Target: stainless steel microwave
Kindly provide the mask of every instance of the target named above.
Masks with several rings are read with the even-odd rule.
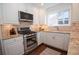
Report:
[[[33,21],[33,14],[28,13],[21,11],[19,11],[19,20],[21,21],[25,21],[23,22],[28,21]]]

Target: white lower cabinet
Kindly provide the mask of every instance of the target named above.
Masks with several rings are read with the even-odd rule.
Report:
[[[66,51],[68,50],[68,45],[69,41],[70,37],[69,39],[69,34],[65,33],[60,33],[48,32],[42,32],[40,35],[40,40],[42,40],[42,42],[49,45]]]
[[[42,42],[43,44],[42,37],[43,39],[42,35],[42,34],[43,33],[39,32],[37,34],[37,41],[39,46]]]
[[[23,39],[22,37],[16,37],[18,38],[14,38],[6,40],[3,41],[4,53],[6,55],[20,55],[24,54]]]

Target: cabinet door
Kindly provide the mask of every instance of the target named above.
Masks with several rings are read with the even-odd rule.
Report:
[[[43,37],[44,39],[43,34],[42,32],[38,32],[37,35],[37,41],[39,46],[42,42],[43,44]]]
[[[24,54],[24,50],[23,41],[23,37],[22,36],[20,37],[15,38],[16,40],[17,50],[19,55],[20,55]]]
[[[41,24],[45,24],[46,20],[45,18],[46,14],[46,13],[44,8],[40,8],[39,11],[39,23]]]
[[[44,37],[46,37],[44,41],[46,44],[50,45],[55,47],[56,41],[55,43],[56,39],[55,41],[55,34],[57,33],[46,33],[46,36]]]
[[[3,41],[4,45],[4,50],[6,55],[20,55],[24,54],[23,39],[22,37],[18,37],[16,38],[5,40]]]
[[[37,35],[37,41],[39,46],[41,43],[46,43],[47,42],[46,38],[47,39],[46,33],[44,32],[38,32]]]
[[[46,20],[45,17],[46,14],[44,13],[46,13],[44,9],[42,8],[35,8],[33,12],[34,17],[32,18],[34,18],[33,23],[34,24],[45,24],[46,21],[44,20]]]
[[[65,42],[64,44],[65,39],[65,35],[61,33],[56,33],[54,40],[55,40],[54,43],[55,41],[55,45],[54,46],[58,48],[63,49]]]
[[[33,23],[34,24],[39,24],[39,9],[37,8],[36,7],[33,11],[33,20],[34,18]]]
[[[2,19],[3,21],[2,16],[2,4],[0,4],[0,24],[2,24]]]
[[[64,47],[62,48],[66,51],[68,51],[69,42],[70,38],[70,34],[64,34],[65,36],[64,43]]]
[[[56,47],[57,47],[66,51],[68,50],[69,43],[70,35],[65,33],[61,34],[57,34],[55,38],[57,43],[56,42]]]
[[[18,17],[18,4],[14,3],[4,3],[3,6],[3,16],[4,22],[3,20],[4,24],[19,24]]]
[[[16,44],[12,44],[14,45],[9,45],[5,46],[5,51],[6,55],[18,55],[18,52],[16,48],[17,48]]]
[[[43,32],[41,32],[40,36],[41,40],[43,43],[47,43],[47,33]]]
[[[5,40],[3,41],[4,45],[4,51],[5,53],[3,54],[10,55],[17,55],[18,54],[16,42],[14,39],[8,39],[10,40]]]

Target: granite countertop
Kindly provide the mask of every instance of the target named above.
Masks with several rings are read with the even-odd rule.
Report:
[[[14,38],[16,38],[21,36],[23,35],[18,34],[17,35],[13,35],[9,36],[6,38],[6,37],[2,39],[4,40],[8,40]]]
[[[46,32],[55,33],[59,33],[70,34],[72,32],[68,31],[43,31],[41,32]]]

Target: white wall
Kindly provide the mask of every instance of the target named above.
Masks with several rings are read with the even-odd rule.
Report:
[[[65,3],[60,3],[62,4],[58,4],[54,6],[47,9],[47,14],[49,14],[61,11],[67,9],[71,7],[71,4]]]
[[[71,8],[72,12],[71,10],[72,21],[79,21],[79,3],[73,3],[71,7],[73,8]]]
[[[2,11],[1,13],[2,9],[2,4],[0,4],[0,39],[2,39],[1,27],[2,21]]]
[[[67,3],[63,4],[65,3],[61,4],[58,4],[52,7],[47,9],[47,14],[49,14],[61,11],[68,8],[70,9],[70,13],[71,21],[79,21],[79,3],[71,3],[73,4],[69,3],[71,4]]]
[[[25,4],[26,8],[26,12],[33,14],[33,9],[36,8],[32,5],[30,4],[32,3],[27,3]]]

